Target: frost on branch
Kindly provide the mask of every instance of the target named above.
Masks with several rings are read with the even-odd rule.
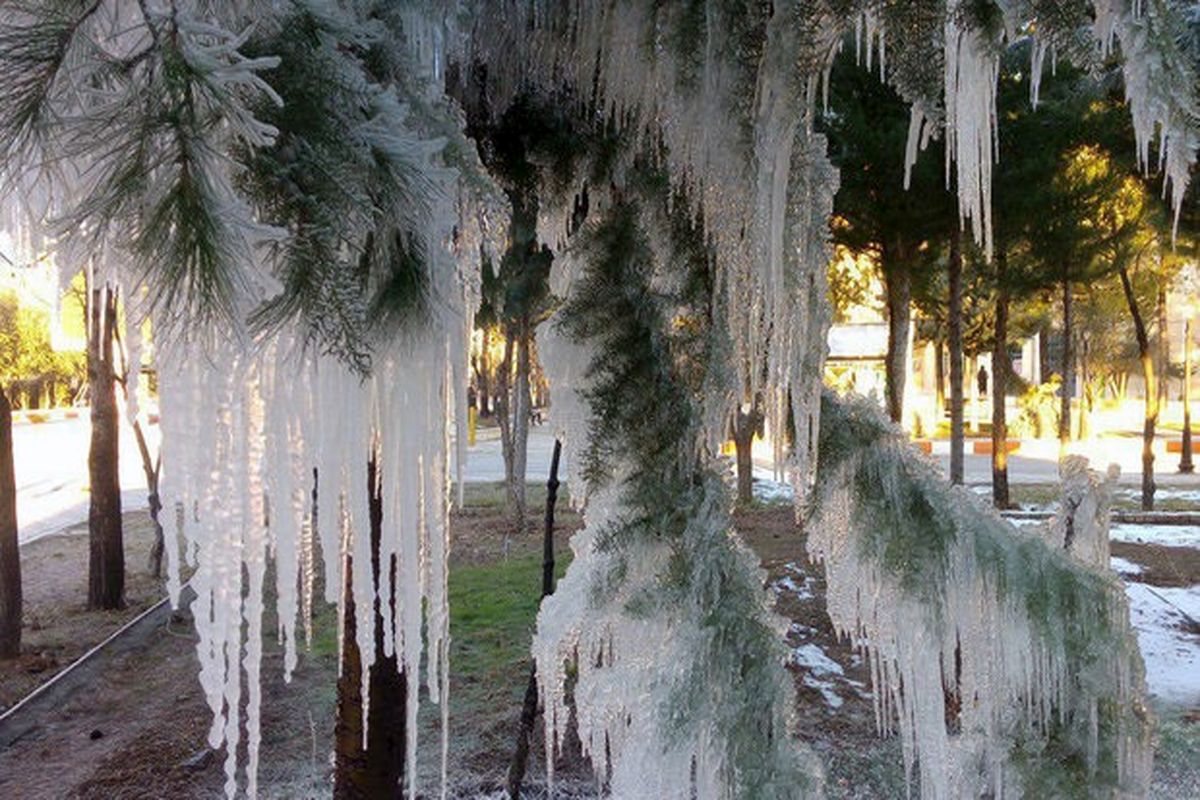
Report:
[[[1033,532],[1017,530],[967,491],[948,485],[868,400],[839,401],[827,394],[823,403],[822,438],[813,510],[806,523],[810,556],[826,563],[829,613],[837,629],[867,652],[875,690],[876,719],[881,733],[900,733],[906,772],[910,777],[916,764],[922,798],[995,797],[1143,797],[1148,787],[1151,755],[1142,663],[1128,620],[1128,610],[1120,582],[1106,569],[1077,561]],[[1104,504],[1102,487],[1083,492],[1084,505],[1098,509]],[[1082,514],[1078,519],[1094,539],[1103,528]]]
[[[583,748],[614,797],[698,798],[802,798],[818,793],[820,769],[791,735],[792,688],[784,667],[783,622],[772,612],[758,561],[731,529],[727,490],[706,446],[700,389],[709,384],[709,371],[725,368],[718,354],[723,331],[708,326],[707,259],[701,231],[691,228],[683,201],[676,201],[674,216],[643,174],[617,189],[618,196],[576,240],[566,259],[572,276],[563,310],[538,335],[545,335],[544,362],[557,391],[575,411],[565,432],[569,463],[577,464],[584,479],[573,494],[587,492],[586,528],[571,540],[575,557],[563,580],[541,608],[534,648],[546,728],[546,763],[552,766],[567,725],[568,673],[574,671],[575,718]]]

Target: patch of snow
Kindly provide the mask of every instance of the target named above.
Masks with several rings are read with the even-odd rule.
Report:
[[[1110,530],[1110,538],[1116,541],[1157,544],[1170,546],[1200,548],[1200,526],[1114,523]]]
[[[803,569],[796,562],[790,562],[783,568],[791,574],[785,575],[773,582],[772,587],[777,594],[790,593],[796,600],[806,600],[815,598],[813,590],[808,586],[808,578]]]
[[[756,500],[767,503],[782,502],[791,502],[794,498],[794,488],[789,484],[769,479],[765,479],[756,477],[753,483],[753,493]]]
[[[828,657],[824,651],[818,644],[808,643],[795,648],[792,655],[792,663],[798,666],[806,668],[816,675],[833,675],[844,676],[844,671],[840,664]]]
[[[834,686],[832,682],[819,680],[811,675],[805,675],[802,680],[803,684],[808,687],[819,691],[829,706],[834,709],[840,708],[844,702],[841,696],[834,690]]]
[[[1110,565],[1114,572],[1120,575],[1136,575],[1144,572],[1144,568],[1138,564],[1113,555],[1110,559]]]
[[[1187,622],[1185,614],[1196,620],[1200,615],[1200,585],[1184,588],[1160,588],[1138,583],[1127,583],[1126,590],[1130,603],[1131,622],[1136,630],[1146,669],[1146,680],[1151,696],[1171,705],[1193,706],[1200,701],[1200,636],[1183,629]]]

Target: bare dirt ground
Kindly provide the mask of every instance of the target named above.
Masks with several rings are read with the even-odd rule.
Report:
[[[163,598],[162,583],[147,572],[146,563],[154,534],[147,511],[127,512],[123,518],[126,566],[126,607],[116,611],[90,611],[86,609],[89,554],[86,523],[68,528],[58,535],[42,538],[21,547],[21,561],[24,606],[22,656],[14,661],[0,661],[0,714],[140,613]]]
[[[20,800],[214,798],[223,796],[225,753],[210,751],[205,740],[212,716],[198,684],[194,634],[187,614],[179,614],[135,651],[111,664],[93,684],[41,718],[38,729],[0,752],[0,797]],[[823,572],[804,559],[804,541],[788,507],[759,506],[737,514],[737,528],[761,557],[780,612],[791,621],[787,644],[798,654],[790,668],[797,685],[798,734],[826,766],[827,794],[832,798],[896,798],[905,796],[898,743],[876,737],[868,674],[859,656],[836,637],[825,613]],[[329,797],[336,658],[334,613],[325,609],[317,620],[318,635],[289,686],[282,681],[282,653],[268,645],[263,666],[263,738],[259,796],[292,800]],[[496,797],[511,755],[528,667],[527,661],[481,660],[480,649],[495,646],[479,633],[452,632],[455,638],[451,664],[485,664],[473,672],[451,672],[450,781],[454,797]],[[486,500],[454,515],[452,575],[472,575],[480,591],[499,594],[526,589],[502,583],[501,564],[525,565],[533,578],[541,565],[540,494],[532,494],[530,532],[516,533],[496,503]],[[51,539],[29,560],[35,570],[50,570],[61,562],[74,567],[37,573],[42,630],[33,632],[68,649],[55,651],[59,664],[84,647],[49,629],[59,625],[77,637],[100,623],[80,621],[87,538],[76,533]],[[1200,583],[1200,557],[1151,545],[1113,543],[1114,553],[1144,566],[1146,582],[1183,586]],[[1164,736],[1163,752],[1173,748],[1173,764],[1195,764],[1200,714],[1181,714]],[[423,703],[420,771],[423,787],[435,788],[438,768],[437,712]],[[596,796],[596,782],[575,753],[557,767],[566,796]],[[1152,798],[1197,798],[1195,769],[1181,779],[1172,771],[1160,780]],[[540,797],[544,788],[540,733],[531,747],[527,796]],[[560,503],[557,548],[560,563],[569,557],[568,536],[581,522]],[[532,619],[517,626],[525,639],[512,643],[520,651],[532,630]],[[536,604],[536,580],[528,589],[529,604]],[[130,554],[129,563],[140,567],[145,555]],[[0,685],[8,689],[12,673],[0,673]],[[145,603],[158,598],[151,582]]]

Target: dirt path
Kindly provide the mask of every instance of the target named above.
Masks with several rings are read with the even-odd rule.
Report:
[[[113,661],[95,684],[44,716],[37,730],[0,753],[0,798],[31,800],[89,799],[216,798],[223,796],[224,754],[209,751],[205,742],[211,715],[199,688],[193,629],[184,614],[150,636],[141,648]],[[803,559],[803,539],[786,507],[766,507],[738,514],[737,527],[762,559],[779,609],[791,622],[788,639],[797,694],[798,734],[825,765],[829,798],[893,798],[905,796],[898,743],[876,737],[868,675],[860,657],[836,637],[825,613],[823,572]],[[318,636],[291,685],[284,685],[279,649],[269,645],[264,656],[264,713],[260,797],[292,800],[329,797],[336,655],[334,613],[325,609],[317,619]],[[451,782],[462,798],[496,789],[507,765],[526,667],[520,659],[492,664],[491,671],[456,672],[452,675]],[[524,588],[489,582],[506,580],[502,565],[525,564],[532,576],[540,569],[540,537],[535,533],[513,534],[497,507],[487,506],[454,515],[452,577],[476,569],[481,581],[479,589],[490,597]],[[1114,543],[1114,553],[1144,566],[1146,581],[1178,586],[1200,581],[1200,559],[1159,546]],[[425,786],[436,785],[436,712],[426,706],[422,712],[421,767]],[[1188,764],[1198,739],[1195,724],[1185,718],[1164,732],[1164,749],[1177,748],[1179,763]],[[1166,774],[1152,798],[1200,797],[1194,768],[1182,776]],[[457,664],[466,665],[494,644],[486,635],[459,632],[454,633]],[[567,557],[567,532],[579,526],[578,516],[560,513],[559,559]],[[543,772],[540,744],[535,743],[529,774],[535,798]],[[596,786],[578,762],[561,771],[576,776],[578,786]],[[533,626],[531,617],[516,628],[527,638]]]
[[[123,516],[126,557],[126,608],[116,611],[86,611],[88,564],[87,524],[71,526],[59,534],[43,538],[22,546],[20,551],[24,602],[22,656],[14,661],[0,661],[0,712],[4,711],[147,608],[161,600],[164,594],[162,583],[145,570],[153,535],[148,512],[132,511]]]

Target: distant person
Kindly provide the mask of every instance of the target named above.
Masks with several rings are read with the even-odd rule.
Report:
[[[977,373],[977,382],[980,395],[986,396],[988,389],[988,374],[986,368],[981,364]]]

